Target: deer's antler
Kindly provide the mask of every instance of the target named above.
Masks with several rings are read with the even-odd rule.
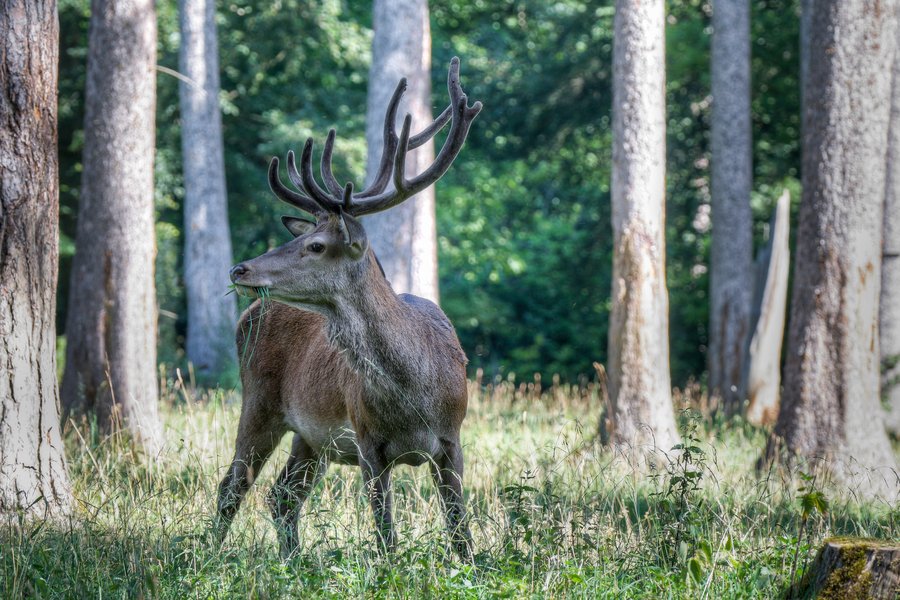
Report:
[[[378,170],[370,186],[356,194],[350,193],[351,188],[339,185],[332,172],[331,162],[336,130],[330,130],[325,145],[320,168],[325,190],[315,181],[312,168],[312,138],[308,139],[303,149],[299,172],[296,166],[293,152],[288,152],[288,175],[300,192],[289,189],[281,181],[278,175],[278,158],[272,158],[269,170],[269,185],[278,198],[311,214],[344,212],[356,217],[382,211],[397,205],[428,187],[445,174],[462,148],[472,122],[482,108],[481,102],[476,102],[470,107],[459,82],[459,59],[455,57],[450,62],[448,78],[450,105],[418,135],[410,136],[411,115],[406,115],[399,138],[395,131],[396,112],[401,98],[407,87],[406,79],[401,79],[388,105],[385,117],[382,155]],[[424,144],[435,136],[450,121],[449,134],[433,163],[421,173],[408,180],[405,176],[405,165],[407,152]],[[393,189],[386,190],[390,180],[394,183]]]

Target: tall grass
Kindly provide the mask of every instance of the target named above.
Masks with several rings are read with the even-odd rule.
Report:
[[[164,382],[167,447],[157,458],[139,455],[123,437],[102,438],[87,425],[68,424],[66,441],[78,511],[63,525],[0,525],[0,597],[104,598],[461,597],[710,598],[772,598],[789,585],[795,553],[801,568],[827,534],[900,538],[900,515],[896,507],[855,504],[850,497],[834,496],[827,514],[805,515],[803,539],[798,491],[803,482],[784,472],[755,473],[754,468],[766,434],[741,422],[714,423],[695,412],[683,413],[698,452],[686,466],[675,459],[648,476],[630,468],[626,460],[600,448],[596,436],[602,390],[593,385],[575,386],[472,382],[469,413],[462,433],[466,456],[466,491],[476,549],[474,564],[461,564],[448,550],[438,503],[426,469],[398,468],[395,472],[395,516],[400,544],[395,555],[383,559],[375,550],[372,520],[356,468],[333,466],[305,506],[301,526],[302,549],[290,563],[280,562],[274,531],[263,497],[288,453],[288,438],[260,475],[222,548],[213,544],[207,534],[219,480],[231,458],[240,402],[234,393],[218,390],[198,395],[178,378]],[[677,397],[682,408],[702,406],[696,391]],[[697,485],[673,486],[673,479],[690,472]]]

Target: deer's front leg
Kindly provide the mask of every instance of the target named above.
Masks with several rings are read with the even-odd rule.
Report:
[[[327,461],[316,453],[299,435],[295,433],[290,458],[268,496],[268,501],[278,532],[280,552],[283,559],[287,560],[299,545],[298,522],[301,507],[317,482],[327,469]]]
[[[374,516],[380,552],[390,552],[394,550],[396,542],[392,519],[391,467],[384,458],[381,452],[373,448],[367,448],[361,443],[360,452],[360,463],[363,479],[367,492]]]
[[[285,433],[285,429],[282,423],[266,409],[266,396],[246,392],[239,423],[234,458],[225,476],[219,486],[217,509],[214,525],[214,533],[219,543],[223,541],[245,495],[269,457]]]
[[[454,550],[463,560],[470,560],[472,555],[472,542],[471,535],[468,525],[463,495],[462,479],[463,473],[463,456],[461,446],[458,440],[441,440],[441,451],[430,464],[435,485],[438,489],[446,520],[448,530]]]
[[[214,525],[214,532],[219,543],[223,541],[246,493],[276,446],[284,432],[271,433],[266,432],[251,440],[238,440],[235,456],[229,469],[219,486],[217,513]]]

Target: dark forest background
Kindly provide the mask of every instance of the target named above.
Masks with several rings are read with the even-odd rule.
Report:
[[[606,362],[612,251],[610,201],[613,8],[606,2],[515,0],[488,2],[431,0],[435,115],[443,108],[445,67],[453,54],[462,57],[467,92],[486,106],[453,169],[436,187],[441,305],[454,323],[474,370],[484,368],[485,375],[531,379],[534,373],[573,381],[593,373],[592,361]],[[278,217],[288,210],[269,193],[265,174],[270,157],[300,148],[308,135],[321,139],[331,126],[339,130],[335,169],[339,179],[361,180],[365,169],[365,110],[371,41],[371,6],[345,0],[257,2],[234,0],[220,4],[218,14],[226,175],[235,260],[252,257],[288,239]],[[667,4],[667,96],[668,110],[667,241],[672,381],[677,386],[702,378],[706,367],[709,243],[710,6],[705,0],[670,0]],[[757,246],[761,244],[777,196],[785,186],[798,198],[800,101],[797,0],[753,0],[752,9],[753,208]],[[184,367],[185,303],[182,264],[183,189],[177,77],[179,40],[177,1],[157,2],[159,32],[156,187],[160,361]],[[89,5],[82,0],[60,0],[60,102],[61,237],[60,298],[67,298],[80,182]],[[58,331],[64,331],[66,302],[58,302]]]

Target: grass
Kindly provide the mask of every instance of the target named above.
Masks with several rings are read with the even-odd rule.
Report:
[[[401,546],[387,559],[376,554],[371,517],[356,469],[333,466],[306,505],[301,525],[302,551],[289,563],[280,562],[273,528],[263,498],[287,455],[287,437],[252,489],[223,548],[211,544],[206,533],[215,504],[216,487],[231,457],[239,407],[237,395],[219,390],[196,395],[179,380],[166,382],[165,415],[168,446],[160,457],[142,457],[122,437],[102,438],[86,424],[67,426],[67,453],[78,509],[67,524],[0,525],[0,597],[83,598],[479,597],[670,598],[773,598],[790,584],[795,556],[801,572],[825,537],[837,535],[897,539],[900,535],[900,513],[896,507],[857,504],[847,497],[832,494],[826,512],[804,511],[802,499],[811,481],[780,472],[757,474],[753,466],[765,441],[765,432],[736,421],[724,425],[684,412],[682,421],[690,449],[647,476],[630,469],[626,460],[593,444],[600,409],[597,388],[554,386],[539,396],[535,387],[504,384],[482,387],[472,384],[470,407],[463,434],[466,454],[466,490],[476,548],[475,564],[462,564],[448,551],[437,501],[426,469],[398,468],[395,472],[395,517]],[[698,405],[691,397],[679,395],[681,405]]]
[[[246,322],[246,329],[242,332],[244,336],[244,341],[240,353],[240,360],[241,364],[247,364],[252,358],[258,344],[262,321],[270,306],[270,291],[268,287],[255,287],[249,288],[232,284],[229,288],[229,293],[234,292],[253,298],[258,298],[261,302],[255,318],[251,313]],[[242,323],[241,328],[245,327]]]

